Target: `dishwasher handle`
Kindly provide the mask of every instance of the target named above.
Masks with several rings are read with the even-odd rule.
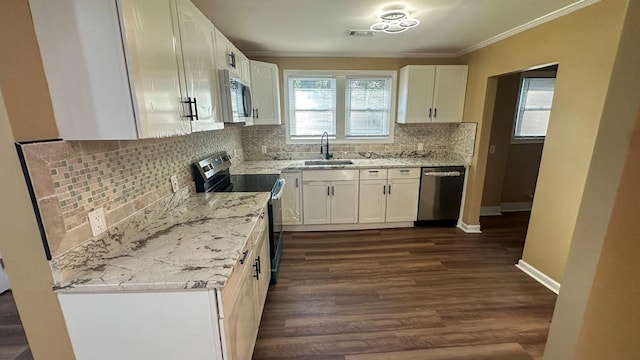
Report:
[[[423,176],[445,177],[457,177],[462,175],[463,174],[459,171],[423,171]]]

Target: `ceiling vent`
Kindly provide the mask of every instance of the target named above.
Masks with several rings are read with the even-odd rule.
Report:
[[[347,31],[347,36],[362,37],[373,37],[374,35],[374,31],[368,30],[354,30],[352,29]]]

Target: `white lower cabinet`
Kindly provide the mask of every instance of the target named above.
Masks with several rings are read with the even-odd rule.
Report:
[[[352,224],[358,222],[358,214],[359,178],[358,170],[312,170],[303,172],[303,221],[305,225],[334,224]]]
[[[369,169],[360,171],[359,223],[405,222],[416,221],[417,215],[420,180],[420,168],[410,168],[408,169]]]
[[[223,289],[199,289],[164,291],[129,291],[102,293],[80,293],[58,292],[58,296],[76,359],[107,360],[117,359],[154,360],[158,359],[223,360],[246,360],[252,357],[261,317],[265,302],[271,274],[267,222],[265,217],[258,221]]]
[[[302,179],[300,170],[293,172],[283,172],[281,176],[285,181],[284,189],[282,195],[281,201],[282,209],[282,221],[283,225],[302,225]]]

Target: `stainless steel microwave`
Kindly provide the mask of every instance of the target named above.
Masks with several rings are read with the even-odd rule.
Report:
[[[240,123],[252,121],[252,107],[251,92],[249,86],[236,79],[231,78],[228,70],[218,70],[219,77],[222,118],[225,123]]]

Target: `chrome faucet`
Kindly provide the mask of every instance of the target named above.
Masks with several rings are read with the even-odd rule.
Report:
[[[321,139],[320,148],[320,154],[324,154],[324,158],[327,160],[331,159],[334,155],[329,152],[329,136],[328,132],[325,131],[322,135]],[[326,149],[323,149],[323,141],[325,138],[326,135]]]

